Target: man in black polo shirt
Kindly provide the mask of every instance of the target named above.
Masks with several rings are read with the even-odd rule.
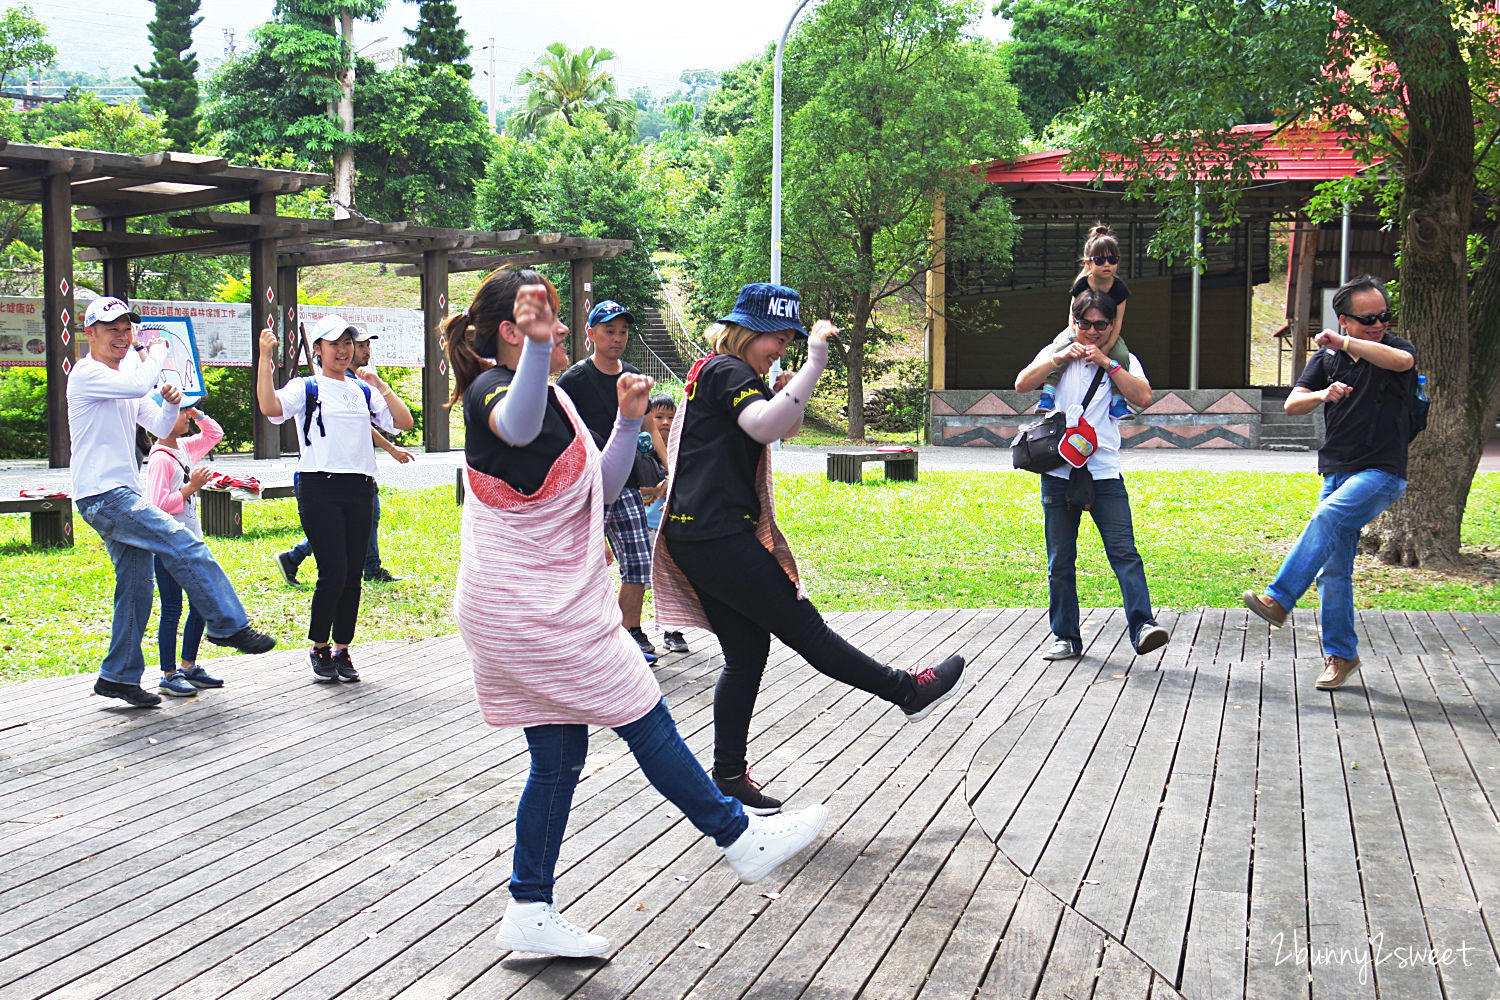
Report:
[[[616,301],[604,299],[592,308],[587,319],[587,331],[594,353],[570,367],[558,377],[557,385],[567,393],[601,449],[609,437],[618,412],[617,382],[622,372],[639,373],[637,368],[621,360],[627,345],[633,315]],[[619,566],[622,581],[618,597],[624,624],[644,653],[654,654],[655,648],[640,626],[644,593],[651,576],[650,536],[639,486],[648,485],[631,481],[605,512],[605,534]]]
[[[1389,299],[1381,282],[1368,275],[1348,281],[1335,292],[1332,304],[1342,330],[1322,330],[1315,339],[1321,350],[1311,358],[1283,407],[1288,414],[1308,413],[1325,404],[1326,439],[1319,453],[1319,473],[1325,478],[1321,498],[1313,516],[1263,595],[1249,590],[1243,596],[1246,607],[1275,626],[1283,625],[1295,604],[1316,577],[1320,602],[1325,669],[1315,684],[1321,690],[1337,689],[1359,665],[1353,607],[1352,570],[1361,528],[1402,496],[1406,488],[1408,445],[1411,437],[1410,402],[1416,391],[1414,346],[1389,332]]]

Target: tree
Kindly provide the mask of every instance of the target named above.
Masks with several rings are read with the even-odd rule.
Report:
[[[559,232],[583,237],[632,240],[638,246],[621,257],[596,261],[594,284],[597,298],[611,297],[635,308],[655,301],[658,289],[651,263],[640,243],[643,235],[651,246],[657,223],[652,206],[656,203],[643,178],[642,148],[630,134],[619,132],[600,113],[584,109],[576,112],[572,126],[560,116],[543,125],[536,136],[525,138],[501,137],[477,197],[477,226],[497,230],[519,228],[537,232]]]
[[[1057,114],[1080,103],[1082,95],[1109,81],[1109,49],[1100,39],[1092,4],[1075,0],[1002,0],[994,5],[994,14],[1011,21],[1009,39],[1001,48],[1001,57],[1010,79],[1018,89],[1021,108],[1036,135],[1041,135]]]
[[[1133,193],[1157,195],[1169,221],[1152,252],[1183,254],[1190,243],[1193,179],[1200,174],[1228,182],[1204,186],[1207,216],[1221,226],[1233,225],[1238,194],[1252,184],[1263,159],[1227,128],[1253,106],[1276,108],[1275,123],[1347,130],[1351,147],[1369,162],[1383,161],[1358,184],[1331,184],[1325,204],[1372,195],[1401,229],[1399,333],[1416,344],[1418,367],[1427,374],[1432,407],[1428,428],[1413,444],[1406,497],[1366,530],[1364,543],[1385,562],[1448,567],[1459,559],[1461,523],[1478,458],[1500,407],[1500,116],[1494,101],[1500,79],[1500,25],[1492,6],[1437,0],[1301,0],[1294,2],[1221,4],[1196,0],[1095,0],[1117,57],[1108,93],[1092,98],[1076,117],[1073,133],[1077,164],[1092,170],[1114,156],[1130,172]]]
[[[465,81],[472,79],[473,67],[467,63],[471,50],[455,4],[450,0],[405,0],[419,6],[419,19],[416,29],[403,29],[410,39],[410,43],[404,48],[404,53],[424,77],[439,69],[448,68]]]
[[[386,0],[278,0],[274,18],[251,31],[256,46],[243,56],[228,61],[211,79],[203,118],[222,148],[246,154],[291,148],[299,159],[331,161],[335,178],[333,197],[336,217],[345,217],[353,206],[355,128],[352,106],[356,61],[351,40],[354,20],[376,20],[385,9]]]
[[[1017,154],[1027,127],[991,44],[966,34],[980,7],[969,0],[824,0],[798,28],[784,55],[784,199],[783,280],[803,293],[804,316],[833,315],[844,329],[836,344],[846,372],[851,439],[863,439],[864,367],[871,337],[880,333],[873,316],[879,303],[918,290],[941,245],[932,236],[934,202],[944,205],[949,216],[947,253],[983,260],[1007,259],[1014,228],[1006,202],[991,195],[971,167],[975,159]],[[705,249],[710,271],[704,285],[729,302],[738,281],[765,280],[767,255],[770,74],[764,74],[756,121],[736,141],[735,189],[718,215],[717,232],[735,235]]]
[[[56,56],[56,48],[47,42],[47,29],[26,3],[20,3],[6,9],[0,16],[0,89],[4,89],[7,83],[18,71],[52,65]]]
[[[164,116],[166,133],[173,147],[184,151],[193,149],[198,140],[200,121],[198,110],[199,97],[196,76],[199,64],[194,53],[186,51],[192,44],[192,32],[204,19],[196,16],[200,0],[155,0],[156,16],[148,25],[148,34],[154,50],[153,62],[145,71],[136,66],[136,81],[144,91],[149,107]]]
[[[575,53],[562,43],[549,45],[534,67],[521,70],[516,79],[516,84],[529,88],[522,108],[507,119],[505,128],[508,134],[524,135],[536,132],[543,123],[559,117],[571,125],[584,109],[600,113],[611,127],[621,131],[634,131],[637,110],[634,102],[617,97],[614,77],[599,65],[616,58],[611,50],[586,47]]]
[[[701,126],[706,133],[717,135],[735,135],[754,119],[757,102],[762,89],[762,78],[773,72],[774,42],[761,55],[744,61],[720,75],[718,88],[708,93],[700,119]]]
[[[385,73],[362,74],[356,88],[355,110],[361,124],[356,154],[360,167],[356,192],[364,212],[382,219],[409,219],[433,226],[468,227],[473,223],[475,191],[490,158],[492,137],[485,113],[465,78],[449,68],[410,64]]]

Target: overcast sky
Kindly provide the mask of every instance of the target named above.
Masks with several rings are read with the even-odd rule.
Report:
[[[563,0],[521,3],[513,0],[459,0],[457,4],[472,47],[476,90],[486,95],[490,39],[494,38],[497,82],[502,103],[512,94],[514,77],[550,43],[560,40],[575,49],[587,45],[612,49],[618,58],[608,65],[623,95],[644,84],[660,97],[675,89],[680,72],[692,68],[725,69],[751,56],[778,37],[796,4],[795,0]],[[95,72],[106,66],[114,76],[131,76],[135,65],[147,66],[151,57],[145,26],[155,16],[152,0],[117,0],[86,4],[73,0],[31,0],[32,7],[51,30],[60,67]],[[200,63],[221,60],[230,41],[243,50],[251,28],[272,16],[273,0],[200,0],[202,21],[193,38]],[[407,43],[402,27],[415,27],[417,8],[413,4],[392,0],[386,17],[377,24],[356,22],[355,44],[373,54]],[[979,26],[983,34],[1001,38],[1003,24],[987,12]]]

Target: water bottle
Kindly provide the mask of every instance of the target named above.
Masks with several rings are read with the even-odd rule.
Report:
[[[1416,395],[1419,400],[1428,401],[1426,389],[1427,376],[1423,374],[1418,374],[1417,379]]]

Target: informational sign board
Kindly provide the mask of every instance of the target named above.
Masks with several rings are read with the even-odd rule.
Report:
[[[191,322],[202,366],[250,366],[251,360],[252,331],[249,304],[149,300],[135,299],[130,304],[142,316],[186,318]],[[298,306],[299,320],[309,328],[322,316],[333,312],[378,336],[372,344],[372,362],[378,366],[422,368],[425,360],[424,314],[418,309],[348,306]],[[46,349],[44,317],[41,298],[0,296],[0,366],[45,366]],[[80,297],[75,312],[81,317],[88,302]]]
[[[206,391],[192,322],[190,318],[179,316],[156,316],[142,315],[137,331],[138,340],[144,344],[158,337],[166,338],[170,346],[168,359],[164,364],[160,382],[176,385],[183,393],[184,405],[201,399]]]

